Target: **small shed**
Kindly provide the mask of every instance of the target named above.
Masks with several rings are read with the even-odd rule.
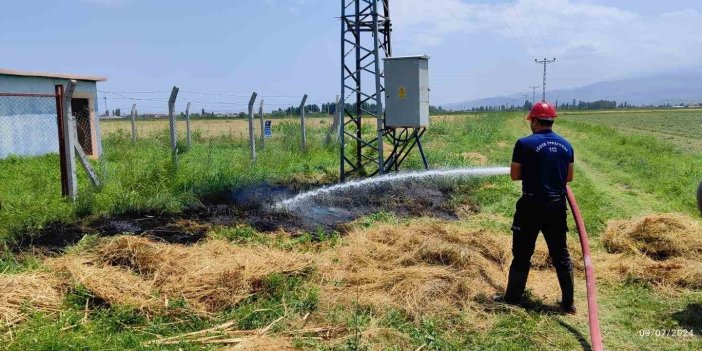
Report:
[[[102,156],[102,141],[99,120],[96,111],[98,110],[97,83],[106,81],[106,77],[40,72],[27,72],[0,68],[0,104],[0,159],[10,155],[25,156],[35,156],[59,152],[58,129],[56,118],[56,104],[47,98],[22,97],[21,94],[55,94],[55,85],[66,85],[72,80],[77,80],[77,86],[71,102],[71,110],[76,119],[77,139],[87,155],[97,157]],[[18,94],[13,96],[7,94]]]

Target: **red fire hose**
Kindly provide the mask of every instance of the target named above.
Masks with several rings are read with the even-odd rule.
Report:
[[[578,206],[573,192],[570,187],[567,187],[567,196],[575,221],[579,234],[583,255],[585,267],[587,292],[588,310],[589,326],[593,351],[603,351],[602,338],[600,333],[600,329],[598,315],[598,307],[596,293],[596,285],[594,273],[594,268],[591,257],[589,241],[583,219]]]

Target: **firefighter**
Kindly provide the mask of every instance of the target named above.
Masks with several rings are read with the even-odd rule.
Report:
[[[528,117],[533,134],[518,140],[514,148],[511,167],[511,177],[513,181],[522,181],[522,197],[518,200],[512,228],[513,236],[513,260],[510,268],[507,289],[501,300],[509,304],[520,304],[525,288],[538,234],[542,232],[548,247],[549,254],[555,268],[562,294],[560,305],[563,312],[572,314],[576,313],[573,296],[573,266],[566,243],[567,224],[566,185],[573,180],[574,162],[574,151],[570,143],[564,138],[552,131],[552,127],[557,117],[557,112],[554,106],[544,101],[534,105]]]

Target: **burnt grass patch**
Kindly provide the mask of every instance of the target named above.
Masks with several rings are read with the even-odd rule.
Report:
[[[362,190],[356,189],[302,203],[286,210],[276,209],[275,204],[283,200],[288,199],[305,190],[298,185],[274,184],[265,183],[203,196],[198,204],[187,207],[182,212],[175,214],[152,212],[141,212],[125,213],[114,216],[94,216],[84,217],[73,223],[52,223],[40,229],[22,232],[10,246],[13,251],[21,251],[30,248],[37,248],[57,252],[80,241],[86,235],[112,236],[125,234],[149,237],[165,242],[188,245],[196,243],[205,238],[208,232],[219,227],[227,227],[246,224],[261,232],[274,232],[282,230],[293,235],[312,233],[347,232],[349,223],[361,217],[375,213],[386,212],[402,217],[428,216],[451,220],[458,219],[455,204],[451,203],[456,186],[426,182],[402,182],[397,184],[387,184],[368,187]]]

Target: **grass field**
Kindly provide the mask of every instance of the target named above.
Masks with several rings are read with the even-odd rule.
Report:
[[[546,267],[534,270],[529,282],[530,308],[508,308],[490,302],[490,297],[504,288],[511,241],[509,227],[520,186],[501,176],[460,182],[451,202],[460,210],[458,219],[398,216],[383,212],[358,219],[344,233],[314,233],[260,232],[244,224],[208,226],[203,243],[187,246],[88,236],[57,254],[19,248],[17,244],[54,226],[102,216],[176,214],[200,202],[208,194],[266,181],[313,186],[333,183],[338,175],[337,148],[322,143],[329,122],[313,118],[308,129],[310,150],[300,153],[297,120],[282,120],[274,123],[274,139],[268,140],[255,165],[249,162],[244,121],[198,122],[192,149],[183,148],[178,170],[171,168],[166,127],[149,120],[137,145],[131,145],[127,121],[103,122],[105,141],[104,188],[95,191],[81,177],[79,202],[70,205],[59,197],[57,157],[0,159],[0,239],[5,247],[0,258],[0,285],[18,287],[0,292],[0,348],[10,350],[160,350],[165,349],[236,350],[589,350],[584,281],[581,266],[576,275],[577,316],[565,316],[552,311],[559,294],[554,272]],[[635,271],[639,257],[630,257],[613,250],[608,242],[615,221],[675,212],[686,226],[676,232],[700,233],[694,194],[702,175],[702,150],[697,146],[702,118],[696,111],[631,112],[564,114],[555,130],[570,139],[576,150],[576,181],[572,184],[587,222],[593,248],[604,341],[608,350],[702,350],[702,269],[698,262],[675,267],[689,273],[679,280],[649,279],[653,273]],[[424,144],[432,168],[509,164],[514,139],[529,133],[519,113],[494,113],[435,117]],[[691,330],[695,335],[655,335],[657,330]],[[245,340],[240,344],[207,343],[222,337]],[[20,292],[47,289],[42,298]],[[418,157],[408,161],[408,168],[420,168]],[[576,230],[571,229],[569,241],[577,248]],[[687,246],[698,245],[693,237]]]
[[[657,139],[667,141],[683,149],[690,149],[696,152],[702,152],[702,127],[699,123],[702,118],[702,109],[680,110],[637,110],[629,111],[575,112],[566,112],[561,114],[569,119],[603,125],[612,127],[623,133],[647,135]]]
[[[244,118],[218,118],[205,119],[193,118],[191,121],[191,131],[203,138],[209,138],[226,137],[239,138],[248,137],[248,119]],[[148,137],[165,133],[169,130],[169,120],[165,118],[163,119],[138,119],[136,123],[137,125],[137,135],[143,137]],[[100,124],[104,135],[108,135],[118,133],[131,133],[131,122],[124,120],[105,120]],[[331,122],[329,118],[315,118],[308,116],[306,125],[310,128],[321,128]],[[273,127],[288,122],[299,121],[299,118],[278,118],[271,119]],[[182,119],[178,119],[176,124],[178,133],[185,136],[186,128],[186,122]],[[254,122],[255,129],[260,133],[260,122],[257,116]]]

